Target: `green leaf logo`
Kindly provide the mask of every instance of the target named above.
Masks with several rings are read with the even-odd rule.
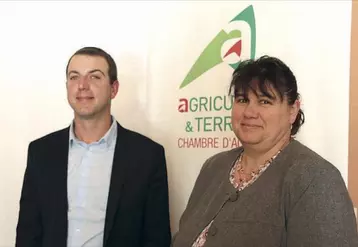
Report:
[[[216,36],[206,47],[200,55],[181,84],[180,89],[184,88],[192,82],[203,74],[217,65],[225,61],[223,60],[232,54],[234,54],[240,58],[242,51],[242,42],[247,42],[247,39],[242,40],[242,30],[235,29],[228,32],[221,30]],[[243,22],[248,24],[250,31],[250,49],[249,54],[250,58],[254,58],[256,50],[256,30],[254,10],[251,4],[228,23]],[[221,51],[223,46],[228,40],[235,40],[234,44],[230,46],[223,55]],[[228,64],[234,69],[239,65],[240,61],[232,63]]]

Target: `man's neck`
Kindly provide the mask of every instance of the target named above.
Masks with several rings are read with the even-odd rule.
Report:
[[[100,140],[106,133],[110,128],[112,121],[111,115],[107,115],[105,116],[100,118],[94,119],[82,119],[78,117],[75,117],[74,122],[74,133],[77,138],[82,141],[88,144]]]

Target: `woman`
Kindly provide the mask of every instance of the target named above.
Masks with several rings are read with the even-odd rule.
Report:
[[[311,247],[344,246],[358,246],[357,230],[353,206],[340,172],[331,163],[293,138],[304,121],[304,115],[301,109],[295,76],[285,64],[277,58],[265,56],[255,60],[249,60],[242,62],[233,74],[230,90],[235,99],[232,111],[232,126],[235,134],[241,143],[241,147],[215,155],[207,160],[203,166],[195,184],[187,206],[180,220],[179,230],[172,241],[172,247],[255,247],[259,246],[272,247],[284,246],[291,247],[307,246]]]

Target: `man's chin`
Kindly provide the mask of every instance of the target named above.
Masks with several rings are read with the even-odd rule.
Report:
[[[80,119],[85,120],[89,120],[95,118],[96,114],[93,112],[75,112],[75,116]]]

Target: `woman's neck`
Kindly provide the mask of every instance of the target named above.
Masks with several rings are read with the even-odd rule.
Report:
[[[252,147],[250,147],[244,148],[243,154],[241,162],[243,167],[248,170],[254,170],[258,168],[262,165],[263,165],[280,151],[290,143],[291,138],[290,136],[288,137],[282,138],[281,140],[274,145],[268,148],[264,149],[259,149],[259,150]]]

